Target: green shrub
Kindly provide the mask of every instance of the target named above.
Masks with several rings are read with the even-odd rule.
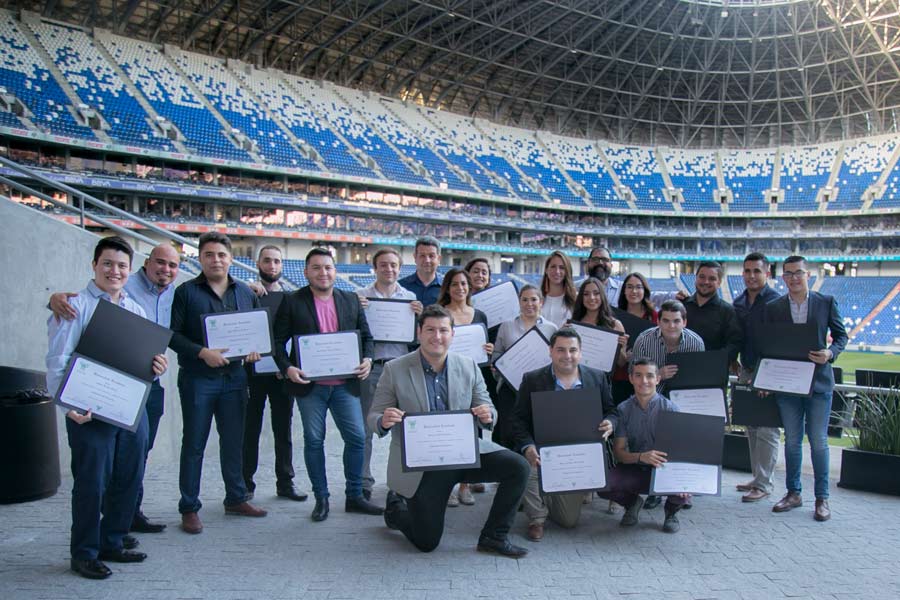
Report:
[[[848,434],[852,439],[854,447],[864,451],[895,455],[900,455],[900,390],[891,390],[885,389],[884,392],[868,392],[858,394],[855,403],[854,421],[858,431],[848,430]]]

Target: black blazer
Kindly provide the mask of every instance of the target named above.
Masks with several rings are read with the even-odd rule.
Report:
[[[295,350],[292,345],[290,356],[285,352],[285,343],[297,335],[320,333],[312,291],[306,286],[285,296],[278,309],[273,326],[274,341],[274,359],[279,369],[285,374],[289,366],[296,365]],[[373,358],[373,340],[366,320],[365,313],[361,308],[358,296],[350,292],[334,289],[333,294],[338,321],[338,331],[346,331],[359,330],[362,347],[362,358]],[[300,385],[286,380],[286,390],[290,395],[302,397],[310,393],[315,383]],[[348,389],[353,395],[360,396],[360,381],[354,378],[345,380]]]
[[[834,297],[809,291],[807,323],[816,323],[819,345],[819,349],[829,348],[833,354],[831,362],[835,361],[847,344],[848,336],[838,309],[838,304]],[[793,323],[789,301],[789,295],[785,294],[765,305],[762,317],[762,322],[776,322]],[[813,393],[832,393],[834,386],[833,368],[830,364],[816,365],[814,378]],[[832,337],[831,347],[827,345],[827,336],[829,329]],[[766,335],[764,326],[759,334]]]
[[[519,388],[515,407],[511,414],[512,423],[510,425],[516,450],[522,452],[526,446],[534,445],[534,428],[531,397],[532,392],[552,391],[557,387],[550,365],[525,373]],[[615,427],[616,413],[616,406],[613,401],[609,382],[605,372],[580,364],[580,378],[584,389],[598,389],[603,407],[604,418],[610,420]]]

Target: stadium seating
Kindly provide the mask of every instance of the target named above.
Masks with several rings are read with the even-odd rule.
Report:
[[[588,140],[566,137],[550,134],[539,134],[554,157],[563,167],[571,179],[582,186],[589,196],[592,204],[598,208],[603,208],[625,210],[629,208],[628,203],[619,198],[614,189],[614,182],[607,172],[602,159],[594,143]]]
[[[681,190],[684,201],[682,207],[687,212],[720,212],[720,204],[715,198],[715,192],[718,186],[716,179],[716,166],[714,153],[710,151],[692,151],[680,149],[665,149],[662,153],[667,171],[674,187]]]
[[[875,183],[885,168],[896,146],[896,139],[891,137],[883,137],[877,139],[848,142],[845,147],[842,163],[835,186],[838,190],[837,198],[829,203],[828,210],[850,210],[862,208],[863,203],[863,197],[868,187]]]
[[[900,345],[900,295],[898,295],[863,328],[851,341],[857,343],[881,346],[891,345],[895,346]]]
[[[733,150],[721,152],[722,169],[726,187],[732,191],[733,199],[729,208],[729,212],[755,212],[768,211],[768,202],[766,198],[766,191],[771,189],[775,154],[775,150]]]
[[[32,26],[36,36],[64,75],[68,83],[85,104],[99,113],[110,127],[106,132],[115,142],[125,145],[136,145],[174,152],[173,145],[150,126],[151,119],[126,86],[119,75],[97,48],[87,34],[80,30],[44,22]]]
[[[831,277],[824,280],[819,291],[824,294],[832,295],[837,299],[844,324],[848,332],[862,321],[893,288],[899,281],[894,277]]]
[[[663,189],[666,187],[652,150],[644,147],[618,146],[610,144],[603,149],[605,153],[622,184],[630,188],[634,196],[634,203],[637,209],[659,211],[674,211],[674,206],[663,196]]]
[[[882,197],[874,202],[871,207],[874,209],[895,208],[900,207],[900,161],[898,161],[889,174],[885,182],[886,189]]]
[[[826,186],[835,161],[839,144],[825,144],[823,145],[786,148],[782,150],[781,161],[780,189],[784,190],[784,198],[779,207],[779,211],[814,211],[818,209],[817,193]]]

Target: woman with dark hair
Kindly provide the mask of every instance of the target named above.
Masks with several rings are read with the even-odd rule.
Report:
[[[622,283],[622,292],[619,297],[618,308],[642,319],[648,320],[654,324],[658,324],[658,314],[650,300],[651,294],[651,289],[647,280],[642,274],[635,272],[625,277]],[[613,398],[616,404],[628,399],[634,392],[633,385],[629,382],[627,363],[614,371],[612,382],[612,390]],[[631,358],[629,350],[627,357]]]
[[[487,327],[487,317],[483,312],[473,307],[471,303],[472,286],[470,276],[465,270],[458,268],[452,268],[445,274],[438,299],[437,304],[446,307],[452,316],[455,326],[479,323]],[[448,506],[454,507],[460,504],[473,505],[475,501],[467,484],[459,484],[457,492],[452,492],[448,500]],[[484,350],[490,355],[493,351],[493,344],[489,342],[484,345]]]
[[[548,257],[545,262],[541,288],[544,299],[542,313],[544,317],[559,328],[571,317],[576,298],[576,292],[570,259],[561,251],[555,250]]]
[[[603,327],[620,333],[619,340],[619,351],[615,366],[620,367],[627,364],[626,348],[627,338],[623,325],[613,314],[606,295],[604,284],[598,279],[594,277],[589,277],[582,282],[577,295],[572,315],[571,322]]]
[[[491,269],[487,258],[477,257],[468,262],[465,267],[465,271],[469,274],[471,282],[472,292],[474,293],[490,287],[491,283]]]

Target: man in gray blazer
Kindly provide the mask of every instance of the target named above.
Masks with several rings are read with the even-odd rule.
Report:
[[[438,546],[443,532],[447,501],[454,486],[459,483],[499,482],[499,487],[477,545],[478,550],[519,559],[528,551],[509,542],[508,535],[528,480],[529,466],[524,458],[486,439],[479,439],[481,467],[476,469],[460,469],[417,472],[403,472],[401,461],[401,438],[392,435],[387,475],[389,491],[384,517],[387,527],[399,530],[421,551],[430,552]],[[402,421],[405,413],[457,410],[471,410],[482,430],[491,430],[497,414],[490,399],[479,368],[470,357],[448,352],[453,336],[453,319],[445,307],[434,305],[424,308],[418,320],[419,349],[386,363],[367,418],[370,428],[382,437]]]

